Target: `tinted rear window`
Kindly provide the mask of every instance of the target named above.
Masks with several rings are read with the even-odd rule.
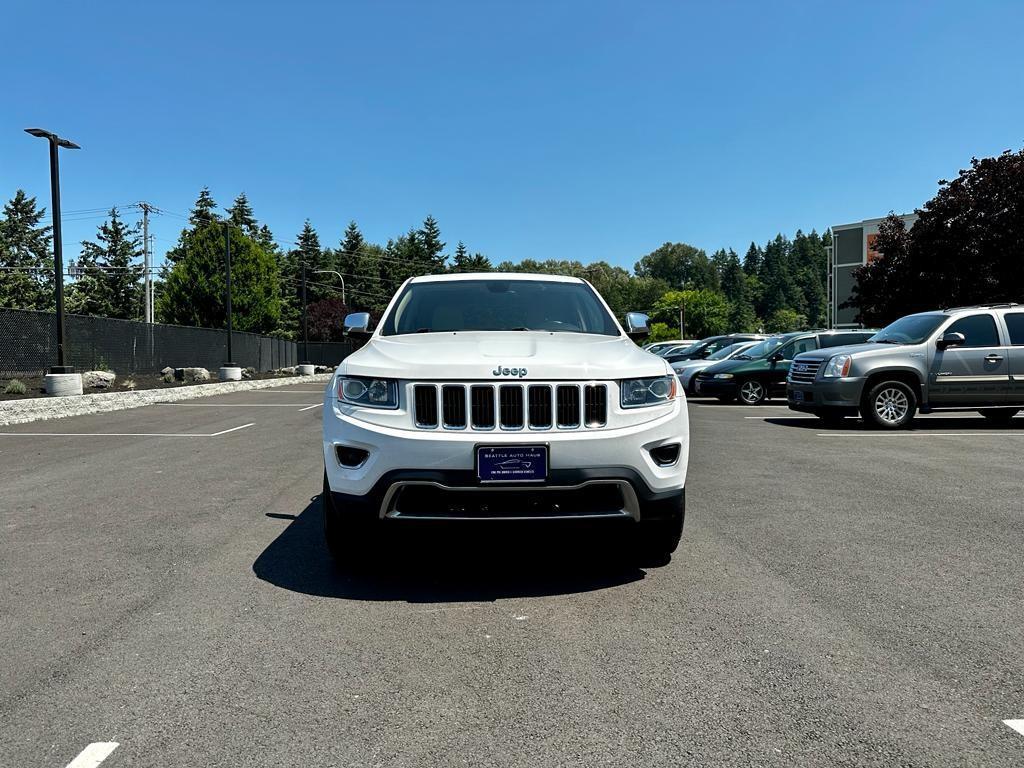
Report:
[[[1024,346],[1024,313],[1009,313],[1005,315],[1005,320],[1009,333],[1011,345],[1019,346]]]

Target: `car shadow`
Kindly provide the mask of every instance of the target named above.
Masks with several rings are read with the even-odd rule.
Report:
[[[645,573],[621,552],[624,529],[616,524],[603,529],[591,526],[529,525],[495,522],[444,524],[393,523],[370,566],[360,571],[343,571],[335,566],[324,542],[319,495],[264,549],[251,567],[258,578],[281,588],[314,596],[354,600],[430,603],[492,601],[496,599],[578,593],[614,587],[644,579]],[[275,514],[267,516],[280,519],[289,517]]]
[[[925,416],[917,416],[909,427],[898,431],[902,432],[983,431],[992,431],[996,432],[1017,429],[1024,429],[1024,418],[1016,418],[1007,425],[992,424],[981,416],[977,416],[929,418]],[[805,430],[843,432],[858,431],[882,434],[889,433],[889,430],[875,428],[859,418],[847,418],[838,423],[827,423],[820,419],[803,416],[764,417],[765,423]]]

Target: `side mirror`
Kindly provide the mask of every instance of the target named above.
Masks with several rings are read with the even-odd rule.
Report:
[[[781,352],[775,352],[769,357],[769,361],[773,363],[779,362],[785,359]]]
[[[647,315],[639,312],[630,312],[626,314],[626,329],[628,337],[634,340],[641,340],[648,337],[649,331],[648,321],[649,319]]]
[[[956,332],[942,334],[944,335],[936,341],[936,345],[939,350],[944,350],[950,347],[961,346],[967,341],[963,333]]]
[[[370,314],[366,312],[351,313],[345,317],[344,324],[344,334],[349,337],[356,339],[367,339],[371,335],[370,326]]]

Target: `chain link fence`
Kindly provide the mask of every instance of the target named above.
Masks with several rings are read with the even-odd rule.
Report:
[[[108,369],[120,374],[157,372],[166,367],[204,367],[214,372],[227,358],[227,333],[223,330],[176,326],[89,316],[67,315],[65,321],[68,362],[79,370]],[[0,377],[41,376],[56,362],[56,317],[54,313],[0,308]],[[238,365],[264,371],[297,365],[301,345],[285,339],[237,331],[232,334],[232,358]],[[308,346],[309,363],[335,366],[353,350],[350,342],[310,342]]]

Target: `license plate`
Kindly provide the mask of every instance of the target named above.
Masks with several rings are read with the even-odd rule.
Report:
[[[511,446],[482,446],[477,448],[477,474],[480,481],[493,482],[541,481],[547,479],[548,465],[548,447],[543,445],[513,445]]]
[[[799,390],[793,390],[790,394],[790,399],[796,402],[802,402],[804,399],[804,392]]]

